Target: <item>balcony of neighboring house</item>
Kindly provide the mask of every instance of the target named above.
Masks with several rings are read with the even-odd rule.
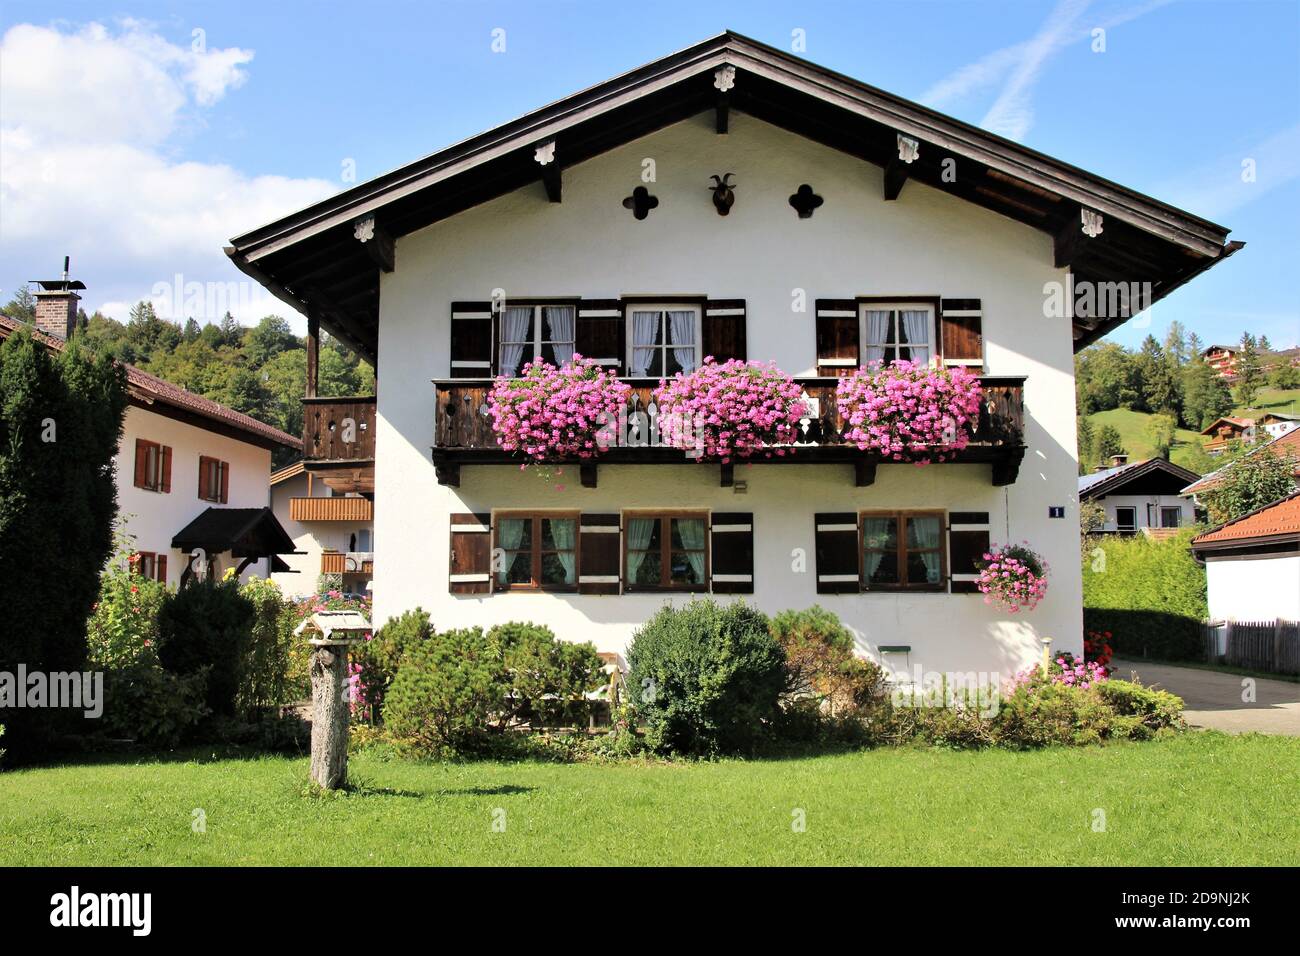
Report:
[[[345,580],[350,576],[372,577],[373,573],[374,552],[343,552],[327,550],[321,554],[321,574],[335,574],[344,576]]]
[[[493,384],[490,380],[452,379],[436,380],[435,439],[432,455],[439,484],[458,486],[462,465],[518,464],[522,458],[499,447],[485,403]],[[969,445],[949,458],[953,463],[988,463],[993,485],[1014,484],[1024,453],[1024,377],[980,376],[983,392],[980,419],[971,429]],[[836,396],[837,377],[808,377],[795,380],[803,389],[809,413],[802,423],[803,439],[794,446],[794,454],[779,457],[747,459],[749,464],[818,463],[853,464],[856,485],[872,485],[881,457],[843,441],[845,423],[837,408]],[[599,464],[681,464],[685,459],[682,450],[666,447],[631,447],[621,444],[607,449],[599,456]],[[632,390],[628,416],[642,412],[652,405],[657,380],[625,378]],[[583,486],[596,487],[599,465],[589,460],[578,463]],[[722,485],[733,483],[733,465],[719,465]]]
[[[308,462],[316,465],[374,463],[376,398],[372,396],[335,398],[327,397],[308,397],[303,400],[303,431],[304,457]]]
[[[371,522],[373,518],[373,501],[366,497],[349,495],[329,497],[295,497],[290,499],[290,518],[295,521],[304,522]]]

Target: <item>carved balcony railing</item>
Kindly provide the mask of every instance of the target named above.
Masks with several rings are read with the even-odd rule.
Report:
[[[432,452],[440,483],[458,485],[460,465],[520,462],[520,458],[500,448],[485,404],[493,383],[487,380],[436,380],[435,443]],[[980,378],[983,391],[980,419],[971,429],[969,446],[950,460],[959,463],[991,463],[994,484],[1013,484],[1024,452],[1024,377],[984,376]],[[803,463],[822,462],[853,463],[859,486],[872,483],[880,457],[843,441],[844,423],[835,399],[836,377],[796,378],[809,401],[809,416],[804,420],[802,436],[793,455],[773,459],[755,458],[752,463]],[[620,447],[608,448],[599,458],[600,463],[682,463],[684,459],[682,450],[660,447]],[[657,380],[624,379],[633,389],[628,405],[629,414],[644,413],[652,403]],[[581,465],[583,484],[595,484],[595,463],[586,462]],[[723,484],[730,484],[731,467],[723,465]]]
[[[374,460],[376,399],[372,397],[318,398],[303,399],[303,431],[304,457],[310,461],[325,462],[370,462]]]
[[[357,496],[336,496],[332,497],[295,497],[290,499],[290,520],[302,522],[327,521],[368,522],[373,521],[373,502],[368,498]]]

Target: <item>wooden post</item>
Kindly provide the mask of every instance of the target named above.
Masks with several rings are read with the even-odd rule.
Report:
[[[313,313],[308,316],[307,344],[306,397],[311,398],[317,397],[319,352],[319,317]]]
[[[310,775],[311,781],[324,789],[338,789],[346,783],[349,706],[347,698],[348,663],[348,641],[311,640],[313,648],[310,665],[313,705]]]

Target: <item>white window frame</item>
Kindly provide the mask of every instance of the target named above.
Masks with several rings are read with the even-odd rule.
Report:
[[[1160,505],[1158,508],[1158,527],[1163,529],[1168,528],[1182,528],[1182,521],[1183,509],[1177,505]],[[1175,523],[1172,525],[1165,525],[1165,514],[1171,511],[1175,516]]]
[[[656,311],[661,313],[660,319],[661,323],[667,323],[667,311],[693,311],[695,315],[695,370],[700,367],[704,358],[702,337],[703,333],[703,305],[698,302],[648,302],[630,302],[625,304],[625,330],[626,352],[624,360],[629,377],[666,377],[667,359],[665,353],[662,376],[655,376],[648,372],[646,376],[633,376],[633,355],[636,347],[634,337],[634,312]],[[675,346],[668,343],[668,329],[664,325],[664,345],[650,346],[664,353]]]
[[[576,336],[578,303],[577,300],[535,303],[522,302],[507,302],[495,320],[496,327],[495,346],[495,367],[500,373],[503,348],[509,344],[532,345],[534,361],[541,357],[543,344],[553,344],[558,340],[543,338],[544,309],[550,307],[570,308],[574,310],[574,339],[569,343],[576,349]],[[532,308],[533,312],[531,342],[507,342],[504,337],[504,320],[506,308]],[[514,370],[514,377],[518,377],[527,360],[521,360],[519,367]]]
[[[928,352],[927,366],[936,366],[938,357],[938,334],[936,308],[932,300],[902,300],[893,301],[858,302],[859,345],[859,357],[861,367],[866,367],[867,362],[866,355],[867,349],[874,343],[869,343],[867,333],[867,312],[872,311],[891,311],[896,313],[894,321],[895,329],[894,341],[884,343],[886,354],[882,361],[885,365],[894,360],[889,357],[888,350],[894,349],[896,359],[898,350],[903,347],[909,347],[909,343],[901,343],[897,341],[901,323],[899,313],[904,310],[911,311],[926,311],[929,317]]]

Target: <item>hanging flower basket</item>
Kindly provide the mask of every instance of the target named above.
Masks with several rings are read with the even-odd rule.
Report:
[[[626,402],[631,389],[595,362],[576,354],[560,368],[538,359],[525,365],[519,378],[498,377],[488,396],[487,405],[493,431],[502,450],[521,452],[536,462],[593,458],[603,450],[601,430],[616,424],[621,406]]]
[[[799,434],[800,421],[805,414],[801,387],[772,363],[745,362],[734,358],[720,364],[708,356],[702,365],[691,373],[678,373],[673,379],[661,382],[654,392],[660,440],[669,447],[698,452],[699,459],[729,463],[736,458],[784,456]]]
[[[1009,613],[1016,613],[1022,610],[1033,610],[1046,594],[1049,567],[1045,559],[1026,545],[1009,544],[991,548],[976,565],[979,571],[977,586],[985,596],[985,603],[996,606]]]
[[[838,407],[845,424],[844,439],[864,451],[875,451],[888,460],[926,464],[932,461],[943,461],[968,445],[970,424],[978,420],[981,401],[981,386],[977,377],[962,367],[938,368],[903,360],[862,370],[839,380],[836,393]]]

